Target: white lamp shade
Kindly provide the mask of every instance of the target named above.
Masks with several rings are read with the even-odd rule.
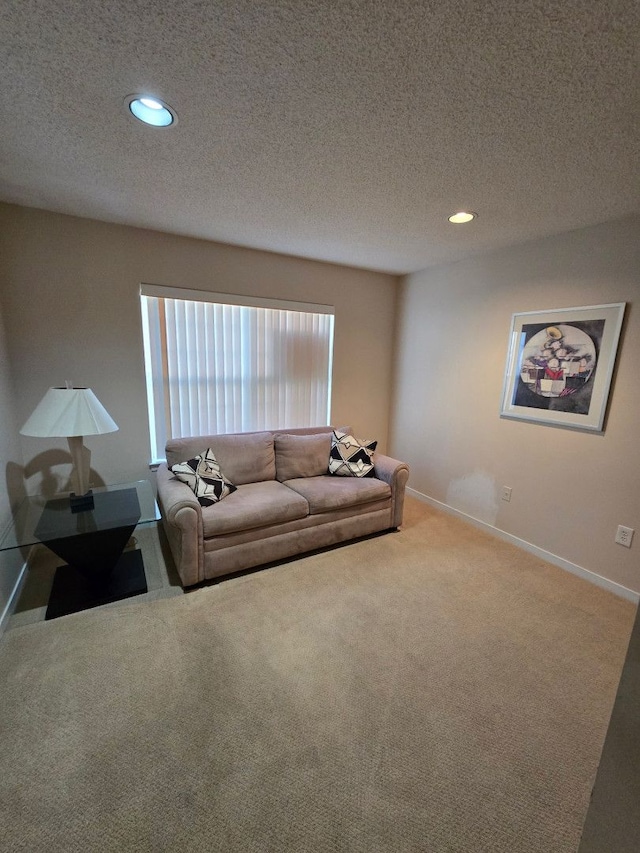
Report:
[[[117,431],[118,427],[90,388],[50,388],[20,431],[24,435],[40,437],[61,437],[94,435]]]

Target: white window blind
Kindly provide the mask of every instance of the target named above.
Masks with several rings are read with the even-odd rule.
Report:
[[[164,458],[167,438],[174,437],[321,425],[330,423],[330,405],[333,338],[333,312],[331,307],[250,299],[143,285],[141,293],[142,316],[152,457],[156,461]]]

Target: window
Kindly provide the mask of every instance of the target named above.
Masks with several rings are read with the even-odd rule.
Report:
[[[333,342],[333,307],[247,298],[147,285],[141,287],[141,302],[152,458],[154,462],[164,459],[167,438],[292,427],[316,426],[330,422],[331,375]]]

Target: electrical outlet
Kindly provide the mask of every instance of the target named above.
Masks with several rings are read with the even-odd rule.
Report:
[[[512,490],[512,488],[507,486],[503,486],[502,489],[502,500],[506,502],[510,502],[511,498]]]
[[[615,538],[615,542],[629,548],[631,547],[633,537],[634,533],[634,529],[620,525],[619,524],[616,534]]]

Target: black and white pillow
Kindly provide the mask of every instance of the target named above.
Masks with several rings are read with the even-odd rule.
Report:
[[[372,458],[377,445],[377,440],[369,441],[360,441],[352,435],[339,431],[333,432],[329,464],[329,473],[340,476],[363,477],[374,477],[375,473]]]
[[[171,466],[171,470],[177,478],[188,485],[192,490],[202,506],[209,506],[221,500],[236,491],[237,487],[224,476],[212,450],[208,448],[205,452],[183,463],[178,463]]]

